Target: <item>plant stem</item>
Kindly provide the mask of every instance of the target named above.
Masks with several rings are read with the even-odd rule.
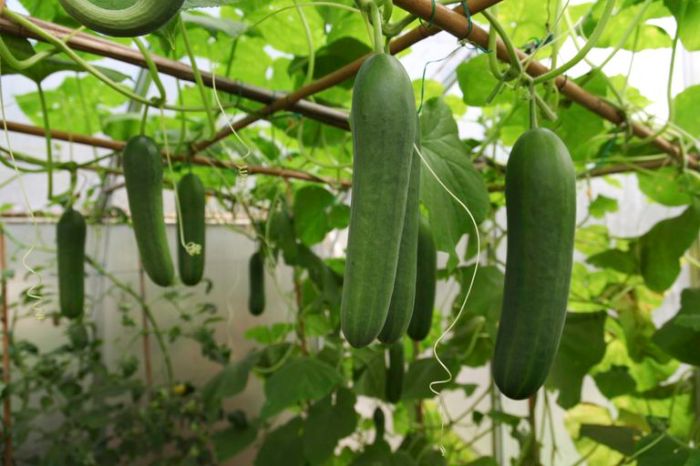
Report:
[[[47,163],[48,191],[48,200],[51,201],[53,197],[53,154],[51,130],[49,119],[48,108],[46,101],[45,96],[41,82],[36,82],[40,103],[45,134]]]
[[[538,84],[560,76],[583,60],[591,49],[594,48],[605,29],[609,20],[612,15],[612,11],[615,4],[615,0],[607,0],[601,16],[594,30],[590,36],[587,42],[578,52],[573,58],[561,66],[534,78],[534,83]]]
[[[196,84],[199,90],[202,101],[209,124],[211,135],[216,134],[216,125],[213,114],[211,110],[210,104],[202,78],[201,73],[197,65],[195,56],[193,52],[186,27],[181,18],[178,21],[180,30],[183,37],[186,52],[189,58]]]
[[[98,261],[86,255],[85,261],[99,273],[109,279],[116,286],[124,291],[135,299],[142,306],[143,312],[153,328],[153,333],[161,350],[165,365],[168,385],[170,385],[173,379],[173,371],[172,364],[162,333],[148,304],[127,284],[118,279],[115,275],[106,270]]]
[[[376,53],[384,53],[384,43],[382,29],[382,20],[381,15],[377,6],[374,2],[371,2],[369,6],[373,29],[374,34],[373,38],[374,42],[374,49]]]

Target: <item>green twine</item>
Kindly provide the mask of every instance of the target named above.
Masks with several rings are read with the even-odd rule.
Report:
[[[461,0],[461,3],[463,11],[468,21],[468,27],[466,37],[470,36],[473,30],[473,26],[472,17],[470,10],[470,9],[466,0]]]
[[[436,0],[431,0],[431,13],[430,17],[428,21],[428,27],[430,27],[434,25],[434,20],[436,13]],[[420,18],[419,19],[421,26],[426,27],[423,22]]]

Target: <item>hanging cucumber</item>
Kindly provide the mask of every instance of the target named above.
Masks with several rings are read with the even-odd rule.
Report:
[[[432,320],[436,290],[437,260],[437,252],[433,236],[429,226],[425,220],[421,218],[419,228],[417,254],[418,258],[417,263],[416,288],[414,310],[407,333],[415,341],[421,341],[425,339],[430,331]]]
[[[204,187],[199,177],[192,173],[188,173],[178,182],[177,189],[179,204],[179,212],[182,216],[178,220],[178,261],[180,277],[183,283],[188,286],[194,286],[200,282],[203,275],[205,259],[205,243],[206,237],[205,214],[205,206],[206,200]],[[189,251],[184,247],[183,243],[191,250]],[[185,238],[180,237],[181,230]]]
[[[380,407],[376,407],[373,416],[373,421],[375,428],[375,435],[374,444],[378,444],[380,442],[384,440],[385,430],[385,415],[383,411]]]
[[[149,34],[164,26],[179,11],[185,0],[136,0],[129,2],[120,1],[130,5],[117,8],[107,8],[103,6],[99,6],[90,0],[59,0],[64,9],[79,23],[95,31],[108,35],[118,37],[129,37]]]
[[[265,308],[265,296],[264,257],[260,249],[251,256],[249,263],[249,312],[253,315],[257,316],[263,313]]]
[[[162,187],[163,181],[163,170],[160,152],[155,142],[146,136],[138,136],[132,138],[128,141],[123,153],[123,164],[129,207],[131,212],[134,232],[141,259],[144,269],[153,282],[161,286],[168,286],[173,283],[174,275],[174,269],[169,249],[163,213]]]
[[[62,215],[56,227],[59,297],[61,314],[71,319],[77,319],[83,315],[84,307],[84,274],[86,227],[85,219],[79,212],[69,207]]]
[[[386,400],[394,404],[399,402],[401,398],[403,388],[404,368],[404,349],[403,344],[400,342],[393,343],[388,349],[389,357],[389,365],[386,372],[385,392]]]
[[[506,179],[506,200],[508,239],[503,303],[493,362],[493,373],[496,384],[505,395],[514,399],[524,399],[534,394],[544,382],[556,354],[565,319],[572,267],[576,213],[575,171],[567,148],[554,133],[546,129],[532,129],[523,134],[515,144],[507,164]]]
[[[397,341],[405,334],[413,315],[416,292],[417,257],[419,220],[420,216],[419,207],[420,176],[421,164],[419,155],[413,151],[406,206],[406,211],[399,252],[397,268],[393,291],[386,321],[378,337],[381,342],[388,343],[393,343]],[[420,145],[419,128],[416,133],[416,145]]]
[[[410,177],[413,147],[417,130],[414,94],[411,82],[405,70],[397,59],[387,54],[375,54],[364,62],[355,80],[350,121],[354,140],[353,189],[345,274],[341,308],[341,328],[349,343],[356,348],[366,346],[380,334],[386,320],[395,282]]]

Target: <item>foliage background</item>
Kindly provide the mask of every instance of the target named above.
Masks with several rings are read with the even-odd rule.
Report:
[[[582,227],[576,239],[579,253],[570,309],[577,312],[567,334],[560,364],[554,371],[553,386],[562,390],[558,400],[566,409],[565,413],[557,409],[553,395],[547,399],[553,411],[563,416],[555,418],[554,427],[558,434],[571,435],[581,455],[591,454],[588,464],[613,464],[623,458],[638,454],[639,464],[658,464],[659,458],[666,464],[687,464],[696,455],[685,450],[672,454],[679,444],[693,445],[695,435],[694,394],[697,386],[691,374],[668,355],[684,358],[688,357],[654,339],[655,327],[659,327],[666,318],[657,310],[663,301],[662,292],[668,289],[677,277],[677,266],[685,251],[671,251],[663,245],[674,244],[690,245],[697,235],[698,223],[694,205],[697,177],[671,166],[659,171],[612,177],[601,181],[580,183]],[[502,196],[497,192],[488,195],[479,184],[482,178],[488,186],[497,186],[502,176],[498,170],[482,169],[482,175],[477,175],[469,161],[470,148],[473,157],[482,148],[502,163],[508,147],[526,126],[524,99],[520,93],[509,91],[497,99],[494,105],[483,107],[483,96],[490,91],[494,82],[489,82],[485,56],[477,54],[475,58],[457,67],[458,91],[453,93],[464,99],[452,96],[425,102],[422,125],[425,149],[436,166],[452,162],[462,177],[454,180],[453,185],[481,219],[484,238],[493,240],[502,234],[493,227],[494,219],[505,225],[497,207],[502,206]],[[305,329],[312,328],[311,340],[337,344],[332,284],[318,284],[313,274],[319,270],[316,260],[294,262],[296,267],[297,279],[308,299],[301,319],[296,319],[297,309],[293,302],[284,313],[293,326],[273,326],[270,331],[259,330],[257,347],[264,348],[286,336],[295,343],[292,355],[276,374],[262,376],[267,382],[264,392],[271,407],[262,408],[264,416],[287,408],[290,417],[299,412],[294,406],[303,399],[310,399],[315,408],[301,410],[304,421],[295,421],[267,435],[260,435],[258,442],[268,454],[262,452],[257,464],[275,464],[274,451],[288,460],[298,453],[299,436],[312,429],[312,413],[327,414],[329,409],[321,399],[337,385],[346,385],[355,378],[355,392],[381,398],[381,390],[349,369],[350,355],[345,347],[344,359],[328,350],[310,359],[304,357],[298,338],[299,323],[304,321]],[[235,352],[218,378],[208,382],[209,392],[199,384],[193,395],[182,398],[171,396],[169,387],[147,391],[147,398],[156,401],[144,406],[143,398],[134,397],[135,386],[141,385],[127,358],[121,365],[112,365],[106,356],[106,367],[87,365],[89,376],[106,371],[112,373],[106,380],[124,380],[129,383],[117,385],[116,394],[122,397],[127,394],[140,402],[133,405],[140,408],[139,415],[128,416],[128,428],[114,436],[123,440],[121,455],[143,456],[137,441],[139,430],[149,426],[159,427],[174,419],[197,420],[182,427],[188,433],[180,438],[180,432],[170,432],[161,439],[176,451],[194,452],[192,461],[207,461],[204,455],[209,438],[208,434],[194,442],[189,428],[200,424],[207,433],[209,429],[223,432],[224,442],[213,445],[220,456],[222,445],[236,445],[236,439],[251,440],[250,429],[241,427],[231,415],[231,403],[221,422],[216,422],[219,417],[210,404],[237,393],[242,373],[246,373],[245,350]],[[272,204],[283,218],[287,218],[284,209],[294,217],[294,225],[284,231],[284,223],[275,223],[282,233],[273,228],[268,239],[274,247],[280,250],[279,260],[288,259],[311,245],[321,257],[342,257],[342,246],[334,243],[338,230],[343,228],[347,220],[347,196],[331,189],[299,183],[286,186],[279,180],[258,177],[247,181],[245,189],[239,184],[236,191],[248,206],[261,208],[254,211],[255,219],[265,219],[265,210]],[[292,90],[303,81],[307,45],[298,19],[291,9],[286,18],[269,19],[260,30],[239,38],[231,76],[269,88]],[[134,131],[134,123],[140,116],[125,115],[125,99],[107,90],[82,73],[77,80],[73,73],[62,73],[50,77],[46,85],[53,127],[85,133],[103,132],[121,140]],[[479,382],[478,395],[486,387],[484,364],[488,362],[499,306],[498,284],[501,279],[497,252],[501,248],[493,241],[489,253],[484,258],[477,288],[460,331],[442,350],[457,362],[482,369],[465,371],[460,380],[464,385]],[[335,130],[323,129],[323,139],[313,134],[316,125],[308,121],[304,125],[304,143],[306,154],[300,154],[297,136],[298,118],[287,114],[272,132],[266,125],[244,133],[249,144],[257,149],[250,158],[259,164],[301,167],[326,176],[337,176],[338,171],[316,167],[308,163],[308,157],[328,163],[346,163],[350,161],[346,136]],[[18,384],[17,393],[41,393],[46,390],[53,405],[59,407],[74,428],[66,433],[99,440],[103,426],[84,422],[86,411],[93,414],[113,410],[96,401],[102,397],[98,389],[90,390],[78,397],[80,403],[70,396],[74,372],[63,369],[59,374],[39,370],[50,361],[65,359],[69,367],[74,367],[73,356],[81,351],[69,346],[57,355],[51,351],[36,358],[28,357],[26,364],[30,369],[19,378],[29,384],[23,387]],[[624,136],[585,111],[564,102],[558,109],[560,121],[557,125],[558,133],[565,139],[581,169],[588,167],[655,153],[647,147],[628,147]],[[502,410],[492,411],[489,403],[484,403],[466,417],[467,430],[460,430],[464,438],[460,440],[450,435],[447,440],[451,449],[450,465],[475,460],[489,465],[490,441],[482,441],[483,448],[475,452],[469,442],[485,429],[489,435],[491,422],[497,422],[511,453],[528,452],[531,437],[523,404],[505,404]],[[175,331],[171,357],[176,363],[176,376],[179,361],[191,353],[187,346],[178,348],[178,341],[191,339],[203,348],[208,358],[220,362],[226,362],[225,336],[220,332],[224,322],[215,318],[201,325],[189,315],[199,315],[202,321],[207,321],[207,308],[193,304],[198,301],[213,301],[221,307],[222,302],[209,296],[203,299],[196,298],[174,322],[162,317],[183,299],[181,290],[166,294],[164,301],[148,290],[149,301],[161,320],[167,335],[175,326],[185,329],[182,337]],[[668,57],[669,48],[643,59],[645,52],[640,52],[636,67],[632,68],[630,83],[643,89],[641,95],[625,85],[626,64],[622,54],[613,60],[614,70],[608,74],[614,77],[610,81],[614,87],[607,87],[603,75],[591,75],[588,90],[614,100],[614,90],[623,94],[623,104],[651,108],[650,113],[663,117],[663,92],[657,92],[665,84],[647,78],[650,69],[667,69],[660,57]],[[318,76],[336,66],[350,54],[366,50],[367,39],[362,23],[350,16],[321,9],[319,14],[307,11],[315,35],[313,43],[318,44]],[[442,249],[453,254],[442,256],[445,276],[451,275],[457,285],[466,279],[468,271],[463,247],[454,249],[469,225],[463,214],[450,203],[436,186],[426,179],[423,188],[423,200]],[[518,45],[523,45],[534,37],[545,37],[543,2],[519,2],[517,8],[506,2],[499,10],[499,15]],[[655,18],[667,15],[663,2],[654,1],[649,8],[649,22],[640,31],[640,44],[653,48],[670,46],[673,32],[672,21],[655,22]],[[221,31],[205,31],[192,22],[189,27],[194,44],[205,44],[214,33],[217,42],[206,46],[195,45],[196,52],[204,59],[211,58],[223,64],[234,40]],[[700,123],[695,111],[698,92],[692,86],[675,99],[675,121],[692,135],[700,132]],[[53,464],[90,464],[90,453],[97,451],[107,455],[109,448],[94,447],[70,457],[61,457],[60,447],[66,440],[56,430],[47,430],[43,440],[57,449]],[[432,58],[442,58],[455,48],[454,40],[443,38],[424,46],[430,53],[415,53],[407,58],[408,63],[414,63],[414,78],[420,78],[421,64]],[[408,400],[396,409],[391,439],[393,444],[421,425],[412,417],[414,400]],[[36,93],[30,90],[8,102],[8,107],[36,124],[43,124]],[[693,318],[693,292],[684,294],[684,308],[690,315],[672,335],[676,339],[682,330],[688,337],[687,347],[693,347],[699,340]],[[377,401],[366,401],[355,445],[372,445],[371,408]],[[58,8],[47,2],[24,2],[24,6],[35,15],[58,22],[66,20]],[[425,431],[432,446],[429,456],[434,461],[438,439],[435,433],[437,420],[434,403],[426,402]],[[208,169],[198,169],[210,187],[224,191],[228,189],[225,182],[234,182],[233,173],[223,175]],[[643,2],[617,2],[623,13],[617,15],[610,26],[610,31],[620,31],[628,17]],[[34,175],[24,177],[31,189],[34,208],[47,208],[41,188],[45,185],[43,177],[34,182]],[[318,97],[326,103],[347,106],[350,93],[346,87],[327,91]],[[308,374],[307,370],[319,377],[319,383],[292,396],[287,393],[290,386]],[[244,21],[250,24],[260,16],[263,9],[258,2],[241,2],[236,5],[245,14]],[[188,122],[188,137],[200,137],[206,130],[205,116],[193,114]],[[545,428],[538,437],[548,446],[543,449],[543,463],[549,464],[548,420],[546,415],[538,418],[538,426]],[[662,216],[675,218],[687,207],[687,214],[672,222],[669,229],[657,229],[654,234],[643,236]],[[241,149],[229,139],[227,151],[222,145],[209,152],[212,157],[227,158]],[[463,392],[472,392],[473,386],[452,387],[450,407],[464,404]],[[412,378],[416,384],[408,392],[408,398],[425,395],[425,380],[432,380],[430,374],[421,379]],[[43,154],[43,144],[24,145],[24,139],[17,139],[16,149],[38,156]],[[361,352],[352,358],[355,367],[363,367],[357,361],[375,361],[373,368],[377,370],[378,353]],[[441,95],[443,90],[437,81],[428,81],[425,86],[426,100]],[[136,312],[132,319],[119,319],[133,335],[139,335],[138,316]],[[5,188],[2,196],[20,209],[22,204],[15,189]],[[325,13],[330,23],[343,25],[324,36],[319,27]],[[48,256],[35,256],[36,263],[47,267],[41,273],[49,278],[52,258]],[[194,104],[199,100],[198,89],[191,87],[183,92],[184,101]],[[236,250],[237,262],[230,262],[239,271],[245,267],[240,258],[253,249],[251,243],[247,249]],[[116,301],[134,308],[133,297],[124,297],[124,290],[115,289]],[[31,427],[40,413],[26,410],[19,419]],[[519,106],[496,134],[493,126],[512,110],[511,101]],[[337,374],[318,367],[318,362],[339,361]],[[583,376],[588,373],[584,402],[578,403],[579,385]],[[358,455],[346,451],[336,462],[343,465],[357,460]],[[149,124],[149,132],[155,135],[159,132],[160,124],[154,112]],[[484,132],[494,134],[496,145],[480,146]],[[486,326],[475,335],[473,325],[480,314],[486,318]],[[587,12],[591,5],[572,6],[573,19]],[[106,233],[113,227],[107,227],[99,239],[123,237],[128,248],[127,235]],[[667,297],[667,309],[675,310],[680,306],[671,292]],[[211,210],[224,214],[231,212],[229,206],[212,203]],[[179,122],[174,118],[166,122],[173,135],[179,130]],[[100,181],[98,177],[88,176],[82,182],[85,189]],[[275,54],[268,60],[264,53],[270,47],[293,56]],[[235,327],[248,328],[252,325],[251,318],[235,322]],[[16,272],[17,279],[24,278],[31,283],[33,278],[19,268]],[[473,335],[478,341],[474,352],[465,354]],[[152,45],[156,53],[163,53],[163,43],[154,39]],[[85,209],[93,208],[94,197],[86,196],[83,200]],[[692,34],[683,38],[685,47],[695,48]],[[134,77],[134,68],[119,66],[118,71]],[[286,274],[280,280],[288,291],[292,276]],[[369,379],[381,385],[382,375],[380,369]],[[215,332],[219,344],[212,346],[207,332]],[[3,77],[4,83],[17,83],[26,78]],[[80,100],[78,82],[88,101],[85,108]],[[575,460],[559,456],[556,464],[570,464]],[[339,270],[339,261],[330,260],[325,267]],[[238,304],[235,316],[243,316],[243,302],[234,301]],[[567,441],[558,435],[557,445],[564,451]],[[423,366],[430,366],[427,343],[425,349]],[[158,438],[159,429],[146,430],[150,438]],[[570,72],[571,77],[586,72],[583,66]],[[410,448],[404,447],[401,454],[418,457]],[[249,418],[257,419],[260,412],[247,409]],[[58,380],[65,389],[58,393],[52,388]],[[259,389],[254,377],[250,377],[250,390]],[[457,127],[453,119],[460,122],[462,142],[457,137]],[[281,343],[265,356],[274,360],[279,357],[274,351]],[[607,55],[609,51],[592,53],[592,59]],[[22,306],[22,313],[32,318],[29,306]],[[225,13],[235,21],[235,10],[228,8]],[[154,441],[152,454],[158,453],[160,443]],[[170,91],[176,88],[173,81],[165,79]],[[91,158],[91,154],[75,152],[74,156]],[[642,206],[636,214],[631,211],[630,205]],[[691,148],[694,141],[686,135],[685,142]],[[220,393],[216,389],[221,380],[226,380]],[[318,303],[315,298],[323,294],[328,298]],[[353,47],[347,47],[348,36],[353,37]],[[225,249],[226,240],[213,242]],[[243,217],[242,209],[237,207],[233,213]],[[686,279],[682,276],[676,287],[682,287]],[[295,244],[290,244],[290,231],[294,233]],[[341,176],[349,178],[348,170],[341,170]],[[309,461],[309,452],[305,450],[300,453]],[[338,400],[349,394],[340,390]],[[63,186],[67,189],[67,176],[63,175]],[[463,178],[473,179],[470,184],[462,183]],[[316,222],[325,215],[330,221]],[[446,175],[451,172],[446,167],[440,174]],[[50,234],[45,236],[47,244],[51,245]],[[377,455],[386,454],[380,445]],[[279,146],[275,149],[270,142],[274,139]],[[274,7],[286,2],[270,2]],[[98,354],[102,349],[96,344],[94,349]],[[110,241],[109,248],[120,249]],[[610,45],[615,38],[604,38]],[[63,157],[71,156],[67,147]],[[47,279],[47,298],[51,291]],[[664,24],[668,29],[661,29],[656,24]],[[120,201],[118,193],[115,200],[117,207]],[[133,280],[133,286],[138,288],[138,280]],[[220,308],[218,315],[227,317]],[[451,303],[442,307],[447,312]],[[354,417],[346,410],[346,418]],[[589,21],[596,22],[595,13]],[[197,334],[197,328],[207,329]],[[594,440],[602,442],[600,446],[595,445]],[[22,238],[32,237],[25,232]],[[179,376],[177,382],[186,382]],[[546,403],[542,397],[540,407]],[[127,339],[130,344],[137,340]]]

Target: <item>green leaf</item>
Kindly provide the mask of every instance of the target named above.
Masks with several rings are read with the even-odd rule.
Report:
[[[297,237],[304,243],[309,246],[316,244],[323,240],[327,234],[332,228],[329,224],[329,215],[331,208],[336,202],[335,196],[321,186],[309,185],[300,189],[295,193],[294,206],[294,225]]]
[[[293,406],[302,401],[316,400],[325,396],[336,386],[344,380],[335,368],[317,359],[309,357],[302,357],[290,361],[273,374],[267,381],[265,385],[266,402],[261,413],[261,417],[268,418],[277,414],[287,408]]]
[[[180,15],[185,24],[198,26],[208,31],[212,36],[216,36],[218,33],[222,33],[231,37],[235,38],[246,32],[248,27],[245,23],[232,21],[232,20],[225,18],[209,16],[200,12],[190,13],[184,12]]]
[[[641,272],[646,284],[651,289],[658,292],[666,290],[674,283],[680,272],[679,260],[697,237],[700,226],[700,207],[694,204],[690,206],[679,216],[659,222],[648,232],[639,239]]]
[[[617,249],[610,249],[591,256],[585,261],[588,263],[599,268],[606,268],[627,274],[636,274],[639,270],[639,266],[635,252],[633,250],[625,251]]]
[[[640,190],[654,201],[667,206],[683,206],[691,203],[694,189],[697,184],[695,176],[682,173],[676,168],[672,167],[664,167],[660,169],[651,171],[638,171],[637,174]]]
[[[700,118],[698,118],[698,108],[700,108],[700,85],[694,85],[686,88],[674,97],[674,108],[673,118],[676,123],[691,134],[700,134]],[[698,19],[700,22],[700,2],[697,2],[699,15]],[[696,37],[700,35],[695,33]]]
[[[331,394],[310,407],[304,426],[303,442],[305,458],[313,465],[325,464],[332,455],[339,441],[353,433],[357,425],[357,414],[354,408],[356,398],[353,392],[345,388],[341,388],[336,392],[334,401]]]
[[[257,437],[258,431],[257,426],[250,425],[244,428],[240,428],[236,426],[232,426],[225,430],[215,433],[212,438],[213,445],[218,460],[224,462],[232,458],[241,452],[253,443]]]
[[[463,100],[467,105],[481,107],[487,105],[487,99],[499,82],[493,75],[490,70],[488,62],[489,59],[488,54],[479,54],[460,65],[457,69],[457,75],[459,86],[463,95]],[[505,88],[493,102],[508,101],[512,98],[512,92],[507,88]]]
[[[303,422],[300,417],[294,417],[290,421],[269,433],[266,437],[255,460],[254,466],[277,466],[281,465],[290,466],[304,466],[304,461],[302,437]]]
[[[664,3],[673,14],[677,21],[680,33],[681,40],[685,48],[690,51],[700,50],[700,37],[697,33],[700,28],[700,0],[664,0]]]
[[[238,362],[226,366],[217,374],[211,379],[207,383],[202,390],[202,397],[207,413],[212,414],[219,409],[220,404],[223,399],[234,396],[242,392],[246,387],[250,371],[259,357],[259,353],[255,352],[251,352],[245,358]]]
[[[689,448],[682,447],[665,433],[653,433],[639,440],[636,446],[635,453],[637,453],[637,466],[685,466],[689,456],[690,452]]]
[[[353,377],[355,381],[354,388],[357,394],[382,399],[385,397],[385,383],[386,379],[385,360],[385,353],[372,347],[353,350]]]
[[[422,153],[425,161],[447,188],[464,204],[468,207],[477,223],[482,223],[490,209],[489,197],[483,180],[480,174],[474,167],[464,144],[459,138],[458,129],[449,107],[440,99],[433,99],[425,103],[421,117],[421,139]],[[423,163],[421,175],[421,198],[429,210],[430,222],[438,249],[450,253],[452,266],[457,264],[455,248],[462,236],[473,232],[473,227],[468,213],[444,189]]]
[[[416,360],[411,363],[404,378],[404,386],[402,394],[402,400],[406,401],[410,400],[434,398],[435,394],[430,389],[430,383],[445,380],[448,375],[435,359],[431,357]],[[459,369],[459,363],[455,364],[455,360],[445,360],[443,356],[443,361],[455,377]],[[445,384],[438,384],[434,386],[434,390],[441,391],[452,388],[454,385],[454,379],[451,383]]]
[[[598,388],[606,397],[610,399],[626,394],[634,393],[636,389],[636,383],[629,373],[629,369],[625,366],[613,365],[609,370],[595,374],[594,378]]]
[[[558,404],[566,409],[575,405],[580,401],[583,379],[590,369],[603,358],[606,348],[604,337],[604,327],[607,314],[602,311],[590,313],[568,313],[556,358],[548,378],[547,385],[559,389]]]
[[[700,320],[700,288],[689,288],[684,290],[681,295],[681,307],[675,316],[663,325],[653,336],[653,341],[667,353],[682,362],[693,365],[700,366],[700,330],[698,324]]]
[[[589,212],[593,217],[598,218],[602,218],[608,213],[616,212],[618,209],[618,204],[617,200],[603,195],[599,195],[589,204]]]
[[[250,328],[245,332],[244,337],[249,340],[265,345],[278,342],[284,338],[288,334],[294,330],[294,326],[292,324],[284,323],[277,323],[270,325],[262,325]]]
[[[580,428],[580,436],[590,438],[597,442],[622,453],[628,456],[632,455],[635,450],[635,445],[641,436],[641,432],[635,428],[625,426],[582,424]]]

